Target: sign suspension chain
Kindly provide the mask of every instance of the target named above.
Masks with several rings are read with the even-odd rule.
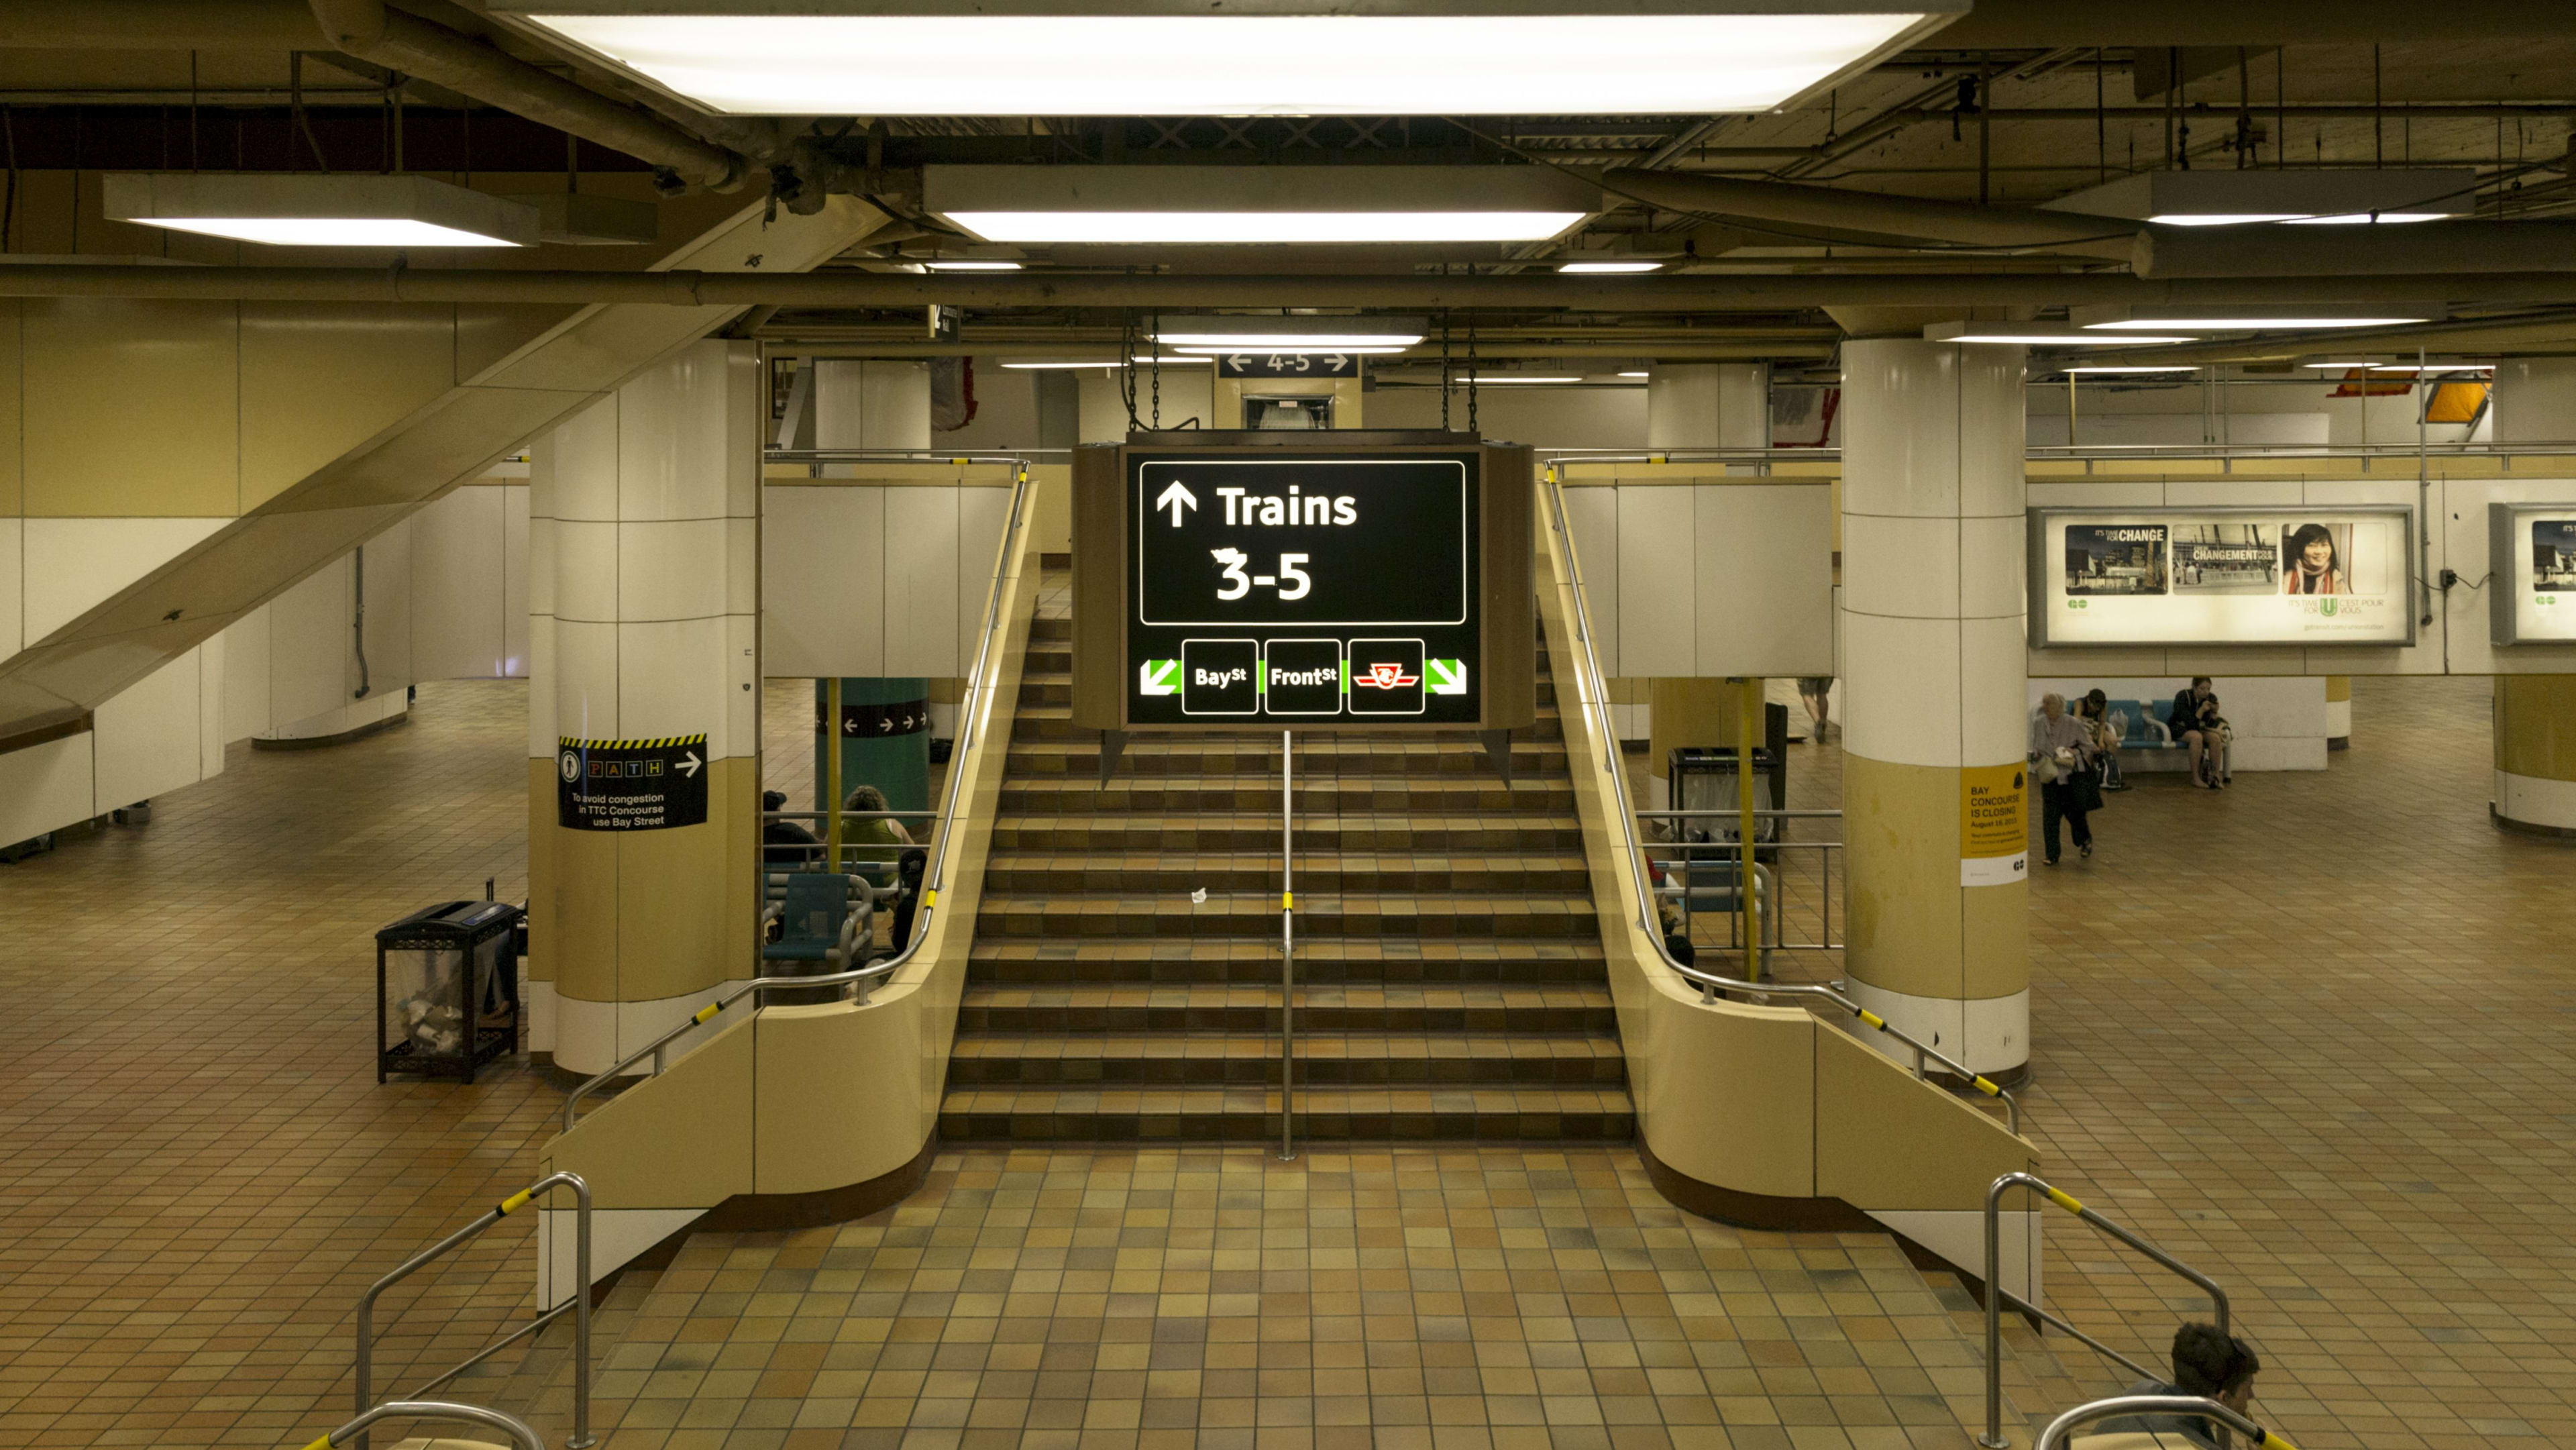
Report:
[[[1443,308],[1440,320],[1440,344],[1441,427],[1444,432],[1451,430],[1451,398],[1452,390],[1451,327],[1449,309]],[[1447,267],[1444,263],[1441,270],[1446,274]]]
[[[1151,355],[1151,425],[1156,432],[1161,429],[1160,416],[1160,339],[1159,310],[1151,314],[1150,341],[1153,348]]]

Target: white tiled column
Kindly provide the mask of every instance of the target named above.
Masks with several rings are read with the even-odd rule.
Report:
[[[1841,662],[1846,691],[1847,968],[1853,996],[1895,1025],[1988,1076],[2018,1077],[2028,1064],[2027,854],[1969,857],[1963,793],[1971,782],[2019,788],[2025,748],[2024,359],[2021,348],[1898,340],[1857,340],[1844,346],[1844,548]],[[1911,1061],[1900,1045],[1872,1033],[1870,1040]]]
[[[1647,390],[1647,445],[1648,449],[1762,448],[1769,440],[1769,366],[1763,363],[1691,364],[1657,364],[1650,369]]]
[[[765,414],[755,345],[706,340],[649,369],[535,442],[531,450],[531,651],[530,730],[531,1046],[571,1072],[601,1071],[756,972],[759,767],[758,612],[760,431]],[[704,823],[652,832],[567,830],[558,821],[555,767],[561,739],[647,739],[705,734],[709,817]]]

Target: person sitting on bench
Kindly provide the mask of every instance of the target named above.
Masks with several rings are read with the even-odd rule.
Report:
[[[2176,694],[2168,722],[2174,739],[2188,748],[2193,784],[2217,790],[2233,783],[2226,756],[2230,733],[2213,691],[2210,677],[2194,677],[2188,688]]]

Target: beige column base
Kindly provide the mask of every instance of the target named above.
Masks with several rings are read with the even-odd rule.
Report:
[[[1846,969],[1851,995],[1896,1026],[1989,1076],[2006,1078],[2025,1069],[2028,1057],[2028,880],[2013,856],[1967,859],[1963,854],[1963,769],[1898,764],[1845,754],[1846,916]],[[1872,1033],[1871,1039],[1911,1065],[1911,1051]]]
[[[2576,835],[2576,675],[2501,675],[2494,680],[2495,787],[2490,813],[2499,826],[2549,835]]]

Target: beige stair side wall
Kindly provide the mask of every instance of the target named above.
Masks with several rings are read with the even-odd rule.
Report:
[[[1992,1119],[1798,1008],[1704,1001],[1664,965],[1656,942],[1636,919],[1637,863],[1622,847],[1612,814],[1618,800],[1593,710],[1583,699],[1573,628],[1576,603],[1563,537],[1542,500],[1537,585],[1585,847],[1641,1139],[1657,1160],[1688,1178],[1733,1193],[1794,1200],[1836,1199],[1865,1212],[1981,1212],[1987,1186],[2002,1173],[2036,1169],[2037,1150]]]
[[[1009,747],[1039,580],[1036,542],[1024,529],[1021,549],[1006,564],[992,708],[975,739],[960,742],[958,817],[948,824],[956,844],[920,951],[866,1003],[768,1008],[717,1033],[709,1042],[590,1113],[545,1149],[546,1171],[577,1171],[590,1184],[598,1211],[708,1210],[739,1194],[789,1195],[844,1188],[884,1176],[912,1162],[931,1140],[946,1076]],[[595,1260],[595,1275],[617,1265]]]

